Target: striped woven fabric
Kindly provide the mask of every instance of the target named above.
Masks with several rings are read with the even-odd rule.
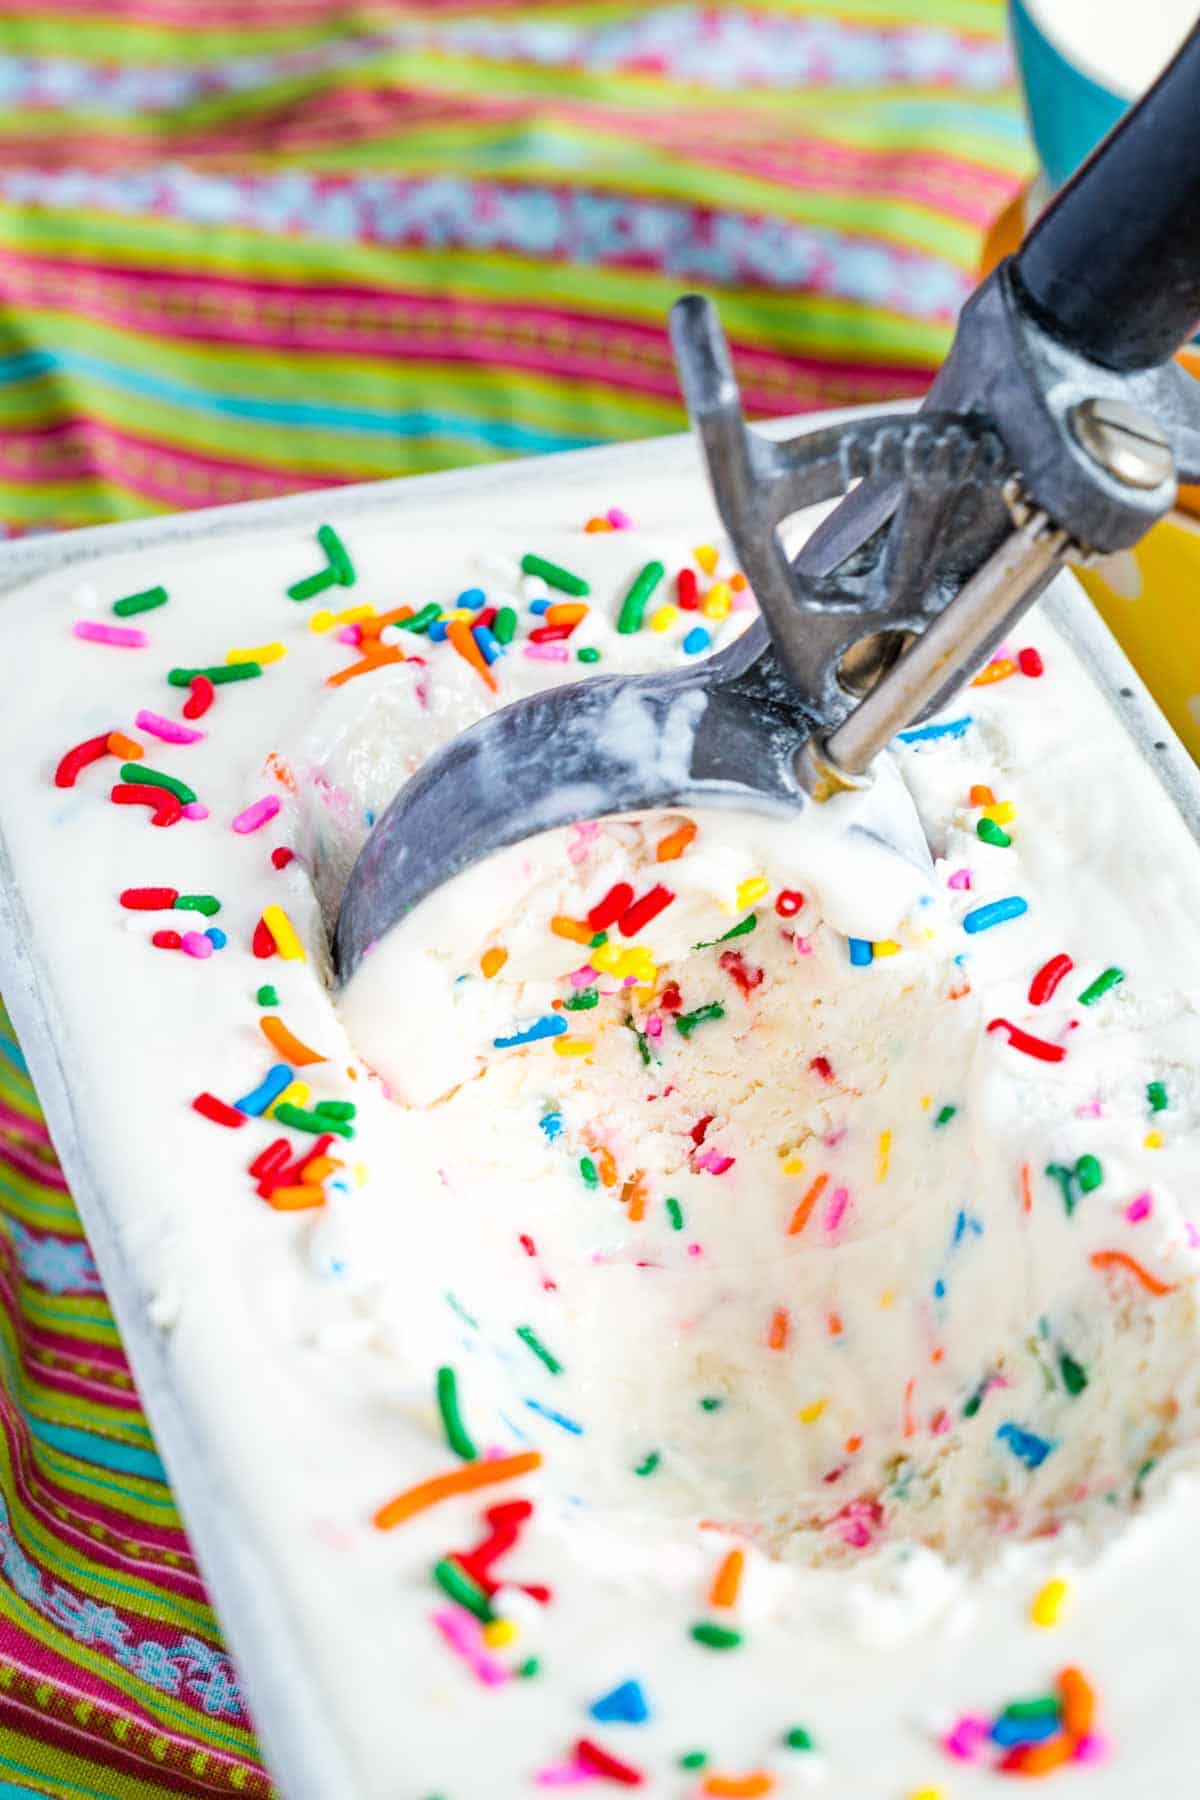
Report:
[[[426,0],[7,0],[0,12],[0,529],[12,532],[80,524],[671,430],[683,423],[662,319],[681,287],[701,287],[718,298],[752,409],[765,415],[919,393],[947,344],[988,226],[1029,166],[1003,35],[1003,0],[759,0],[755,6]],[[16,1049],[0,1014],[0,1797],[112,1800],[270,1793],[233,1673],[202,1591],[92,1260]]]

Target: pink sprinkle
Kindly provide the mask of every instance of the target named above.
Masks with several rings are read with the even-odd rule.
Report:
[[[797,933],[793,935],[793,944],[796,951],[799,955],[805,956],[813,954],[812,940]]]
[[[972,878],[970,870],[964,867],[954,872],[948,879],[948,887],[959,890],[969,890],[972,886]]]
[[[662,1035],[663,1023],[661,1015],[656,1012],[648,1015],[646,1022],[646,1031],[649,1038],[657,1039]]]
[[[136,726],[167,743],[183,745],[192,744],[205,738],[206,733],[162,716],[143,708],[136,715]]]
[[[555,1787],[575,1785],[596,1780],[596,1771],[576,1760],[569,1763],[546,1767],[535,1772],[534,1777],[535,1785],[542,1787]]]
[[[1076,1744],[1073,1760],[1083,1763],[1094,1764],[1106,1760],[1110,1753],[1110,1746],[1107,1740],[1098,1733],[1086,1733]]]
[[[586,859],[591,841],[599,832],[599,824],[595,821],[587,821],[575,825],[573,829],[575,834],[567,850],[568,859],[575,865]]]
[[[193,801],[183,806],[182,811],[184,816],[190,820],[197,821],[204,821],[210,816],[209,809],[201,801]]]
[[[717,1176],[721,1175],[734,1165],[736,1158],[724,1155],[716,1150],[710,1150],[694,1159],[693,1167],[697,1170],[702,1170]]]
[[[702,1246],[697,1242],[692,1242],[687,1247],[687,1254],[692,1257],[700,1257],[703,1253]]]
[[[1152,1198],[1149,1192],[1144,1192],[1135,1198],[1125,1210],[1125,1217],[1131,1223],[1139,1223],[1150,1215],[1152,1208]]]
[[[849,1190],[840,1186],[833,1193],[827,1213],[825,1223],[827,1232],[834,1235],[842,1224],[850,1203]]]
[[[281,803],[277,796],[271,795],[259,799],[244,810],[232,821],[232,828],[236,833],[245,834],[252,833],[262,827],[280,811]]]
[[[474,1619],[463,1609],[446,1607],[431,1614],[432,1621],[445,1640],[468,1665],[483,1684],[493,1686],[502,1684],[510,1679],[509,1672],[503,1665],[480,1647],[481,1632]]]
[[[146,647],[150,640],[142,629],[112,625],[90,620],[77,620],[72,627],[75,636],[83,640],[120,647]]]
[[[1185,1221],[1185,1230],[1189,1247],[1196,1249],[1200,1249],[1200,1230],[1190,1221]]]
[[[1076,1116],[1083,1117],[1100,1118],[1104,1116],[1103,1103],[1097,1098],[1076,1110]]]
[[[747,588],[739,591],[734,595],[732,603],[732,611],[739,612],[753,609],[757,605],[752,592]]]
[[[571,973],[569,979],[572,987],[577,989],[591,985],[598,978],[598,972],[590,965],[585,964]]]
[[[342,626],[334,635],[337,641],[347,645],[357,647],[361,642],[361,627],[355,623]]]
[[[568,649],[563,643],[527,643],[524,647],[523,654],[527,659],[548,662],[565,663],[568,659]]]
[[[213,945],[210,939],[203,933],[195,931],[190,931],[182,935],[181,944],[182,949],[189,955],[200,960],[205,960],[213,955]]]
[[[988,1720],[973,1716],[962,1716],[942,1739],[942,1747],[951,1756],[963,1762],[977,1762],[983,1760],[983,1753],[990,1737],[990,1724]]]
[[[612,527],[617,530],[633,529],[633,520],[624,510],[618,507],[611,507],[607,511],[605,516]]]

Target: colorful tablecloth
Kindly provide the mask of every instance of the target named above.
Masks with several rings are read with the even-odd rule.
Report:
[[[11,532],[81,524],[672,430],[683,423],[663,322],[671,297],[694,285],[718,297],[751,410],[766,415],[920,393],[948,344],[956,311],[972,285],[983,232],[1030,167],[1003,34],[1003,0],[758,0],[754,6],[530,0],[481,8],[446,0],[7,0],[0,12],[0,527]],[[238,1686],[179,1523],[89,1250],[6,1024],[0,1018],[0,1799],[122,1800],[269,1793]]]

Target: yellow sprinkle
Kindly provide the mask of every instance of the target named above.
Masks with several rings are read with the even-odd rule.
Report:
[[[613,973],[621,952],[618,946],[610,942],[596,947],[591,951],[589,959],[591,966],[603,973]]]
[[[480,960],[481,971],[486,979],[492,979],[505,964],[508,958],[508,951],[503,946],[493,946],[485,951]]]
[[[1145,1147],[1152,1149],[1161,1149],[1163,1142],[1162,1133],[1156,1130],[1152,1130],[1145,1135],[1144,1142]]]
[[[889,939],[873,942],[873,950],[875,957],[885,957],[897,954],[902,947],[897,941]]]
[[[928,1110],[932,1103],[932,1096],[928,1095],[923,1095],[920,1099],[920,1105],[923,1110]]]
[[[705,544],[697,547],[693,550],[693,558],[705,574],[712,576],[719,559],[719,554],[715,547]]]
[[[797,1416],[804,1424],[810,1424],[816,1421],[826,1409],[827,1399],[823,1398],[800,1409]]]
[[[278,904],[272,903],[263,910],[263,920],[271,934],[280,955],[286,960],[306,960],[305,950],[287,914]]]
[[[896,1297],[896,1291],[890,1288],[883,1291],[880,1296],[878,1303],[881,1310],[888,1310],[894,1304]]]
[[[727,618],[732,609],[732,592],[727,583],[719,582],[713,585],[703,599],[700,610],[708,618],[718,620]]]
[[[982,810],[982,816],[1001,826],[1011,822],[1016,817],[1016,809],[1014,803],[1007,801],[985,806]]]
[[[876,1175],[877,1182],[883,1182],[888,1174],[890,1162],[890,1153],[892,1141],[892,1133],[889,1129],[880,1133],[878,1141],[878,1153]]]
[[[678,615],[678,609],[672,604],[663,604],[656,609],[649,620],[650,629],[659,633],[663,633],[670,629]]]
[[[451,610],[445,617],[449,620],[471,620],[475,617],[475,613],[473,609],[459,607]]]
[[[782,1163],[782,1172],[786,1175],[794,1175],[802,1173],[805,1167],[804,1161],[800,1157],[790,1156]]]
[[[1067,1583],[1063,1579],[1056,1578],[1047,1582],[1039,1591],[1032,1603],[1030,1611],[1031,1622],[1039,1627],[1048,1628],[1057,1623],[1068,1593]]]
[[[944,1800],[943,1789],[931,1786],[925,1786],[910,1793],[908,1800]]]
[[[502,1648],[512,1643],[518,1635],[517,1627],[512,1621],[501,1618],[496,1618],[483,1625],[482,1634],[485,1643],[491,1648]]]
[[[595,949],[590,954],[590,964],[602,973],[609,973],[621,980],[633,976],[640,985],[652,985],[657,975],[657,969],[648,946],[635,945],[624,948],[610,942]]]
[[[367,1184],[369,1177],[368,1165],[360,1162],[351,1166],[351,1174],[357,1186],[362,1187]]]
[[[311,616],[309,624],[310,630],[317,633],[322,633],[329,630],[334,622],[334,614],[329,609],[320,609]]]
[[[361,603],[350,608],[345,609],[334,616],[334,622],[342,625],[360,623],[376,617],[375,608],[369,603]]]
[[[233,649],[227,652],[226,665],[237,665],[250,662],[265,663],[273,663],[283,658],[286,654],[286,648],[281,642],[275,641],[258,647]]]
[[[566,1057],[588,1056],[594,1049],[594,1043],[590,1040],[575,1039],[567,1037],[561,1037],[555,1040],[553,1047],[555,1054]]]
[[[736,891],[736,904],[739,911],[744,910],[763,897],[769,890],[769,883],[766,878],[760,875],[746,879],[739,884]]]
[[[287,1104],[302,1107],[307,1106],[311,1093],[309,1085],[302,1081],[295,1081],[285,1088],[267,1110],[272,1114],[280,1104]]]

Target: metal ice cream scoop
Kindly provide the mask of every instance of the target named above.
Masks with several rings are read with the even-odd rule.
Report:
[[[691,295],[672,308],[671,333],[688,411],[703,449],[718,510],[763,616],[723,653],[676,673],[591,679],[524,698],[484,719],[432,757],[384,811],[355,864],[340,909],[333,950],[340,980],[348,981],[368,948],[434,889],[488,854],[548,828],[597,817],[717,803],[797,812],[847,788],[870,788],[853,825],[909,861],[929,863],[917,815],[898,777],[873,780],[872,764],[895,733],[946,703],[994,650],[1064,562],[1129,548],[1173,505],[1178,480],[1200,480],[1200,411],[1195,384],[1171,358],[1200,320],[1200,248],[1193,229],[1200,198],[1200,25],[1165,72],[1057,197],[1019,250],[982,283],[963,310],[950,354],[919,413],[863,417],[780,443],[747,429],[725,340],[710,302]],[[840,506],[794,555],[781,528],[800,510],[845,494]]]

